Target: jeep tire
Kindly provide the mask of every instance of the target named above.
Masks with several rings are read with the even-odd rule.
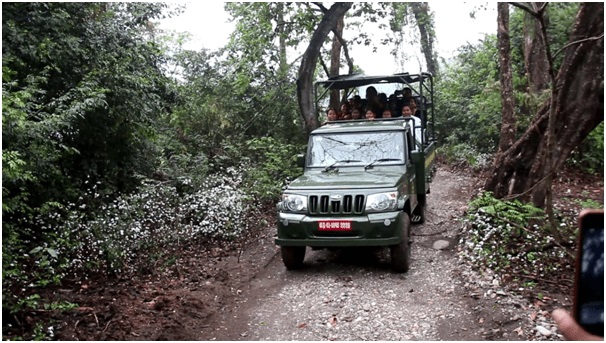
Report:
[[[398,245],[390,246],[391,264],[392,269],[396,272],[401,273],[407,272],[409,270],[411,249],[410,248],[410,228],[411,224],[409,215],[404,212],[402,222],[402,241]]]
[[[281,254],[283,262],[285,266],[288,270],[293,270],[300,269],[303,265],[306,250],[306,246],[281,246]]]

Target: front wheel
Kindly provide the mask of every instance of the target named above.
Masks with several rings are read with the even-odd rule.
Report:
[[[306,246],[281,246],[281,254],[283,262],[286,268],[290,270],[300,269],[303,265],[306,250]]]
[[[403,213],[402,228],[402,240],[399,244],[390,247],[391,262],[391,266],[394,271],[399,273],[403,273],[409,271],[411,250],[410,247],[410,218],[407,213]]]

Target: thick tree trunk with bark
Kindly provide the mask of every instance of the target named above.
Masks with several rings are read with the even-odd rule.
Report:
[[[303,56],[297,81],[297,93],[298,101],[302,116],[305,122],[306,130],[309,133],[319,126],[319,124],[313,97],[313,77],[322,44],[330,31],[334,28],[337,22],[351,7],[353,3],[349,2],[340,2],[332,5],[330,9],[325,14],[315,31]]]
[[[429,4],[426,2],[412,2],[408,4],[412,10],[420,33],[422,54],[424,54],[427,66],[427,70],[433,75],[438,74],[438,64],[434,55],[433,46],[434,38],[433,29],[433,25],[429,11]]]
[[[498,4],[498,35],[497,33],[500,65],[500,73],[502,112],[502,120],[499,145],[497,154],[495,160],[514,143],[516,132],[514,108],[514,101],[510,51],[509,20],[509,3],[502,2]]]
[[[604,22],[604,3],[583,3],[579,10],[569,45],[565,51],[565,55],[557,76],[556,85],[557,97],[553,100],[556,123],[552,165],[545,165],[547,149],[547,132],[551,100],[546,101],[525,133],[496,160],[493,174],[486,184],[485,189],[493,192],[497,198],[510,197],[529,199],[536,205],[542,207],[545,201],[546,187],[545,183],[540,182],[544,175],[543,171],[556,172],[563,164],[570,154],[604,118],[603,87],[604,66],[603,62],[604,50],[603,30]],[[601,37],[598,39],[587,39]]]
[[[530,93],[534,95],[538,95],[544,90],[548,89],[549,85],[549,71],[548,62],[542,52],[546,48],[539,36],[541,33],[540,25],[536,19],[529,14],[525,12],[524,39],[524,57],[525,67]]]
[[[340,71],[340,66],[342,45],[339,37],[342,37],[344,26],[344,16],[341,16],[337,22],[337,24],[333,31],[334,33],[332,44],[331,55],[330,76],[335,76],[339,75]],[[330,106],[334,108],[339,112],[340,98],[340,94],[339,90],[332,90],[330,96]]]

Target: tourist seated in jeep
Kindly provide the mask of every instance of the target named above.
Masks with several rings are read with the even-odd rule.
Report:
[[[327,110],[327,122],[337,121],[338,117],[337,113],[335,109],[331,107],[330,106]]]
[[[351,113],[351,119],[354,120],[358,120],[362,119],[362,117],[361,112],[359,108],[353,108],[352,112]]]
[[[420,119],[423,126],[424,128],[425,124],[425,120],[424,120],[422,112],[418,109],[417,102],[418,101],[414,99],[416,98],[411,98],[409,106],[410,106],[412,112],[412,116],[413,116]]]
[[[366,111],[365,116],[366,119],[371,120],[375,120],[377,116],[374,110],[370,108],[369,107]]]
[[[402,108],[402,117],[406,118],[410,118],[412,123],[410,123],[414,125],[414,137],[418,143],[419,146],[421,146],[423,141],[423,131],[421,119],[412,115],[412,110],[410,105],[405,104]]]
[[[393,117],[392,112],[389,108],[388,108],[384,110],[382,114],[382,118],[391,118]]]
[[[351,120],[351,113],[349,104],[347,101],[343,101],[340,107],[340,113],[338,114],[339,120]]]

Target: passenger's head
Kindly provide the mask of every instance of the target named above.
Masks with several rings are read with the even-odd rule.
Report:
[[[328,121],[334,121],[338,119],[337,113],[335,109],[331,107],[330,106],[327,110],[327,117]]]
[[[410,117],[412,114],[412,110],[410,106],[411,105],[404,105],[402,108],[402,116],[405,117]]]
[[[404,98],[409,99],[412,97],[412,92],[410,88],[406,87],[403,90],[403,94]]]
[[[350,111],[350,107],[348,102],[343,102],[340,107],[341,112],[344,113],[349,113]]]
[[[386,104],[387,102],[387,95],[384,93],[379,93],[378,96],[379,100],[383,103]]]
[[[354,108],[351,113],[351,115],[352,119],[356,120],[357,119],[361,119],[361,113],[359,108]]]
[[[382,117],[385,118],[392,118],[392,111],[389,109],[385,109],[382,114]]]
[[[370,86],[366,88],[366,98],[367,100],[373,98],[373,99],[377,97],[377,91],[375,87],[371,86]]]
[[[416,101],[414,98],[411,98],[409,102],[409,105],[413,111],[413,113],[416,108],[417,110],[417,106]]]
[[[376,116],[375,112],[371,109],[367,109],[365,114],[366,118],[370,120],[374,120],[376,117]]]

